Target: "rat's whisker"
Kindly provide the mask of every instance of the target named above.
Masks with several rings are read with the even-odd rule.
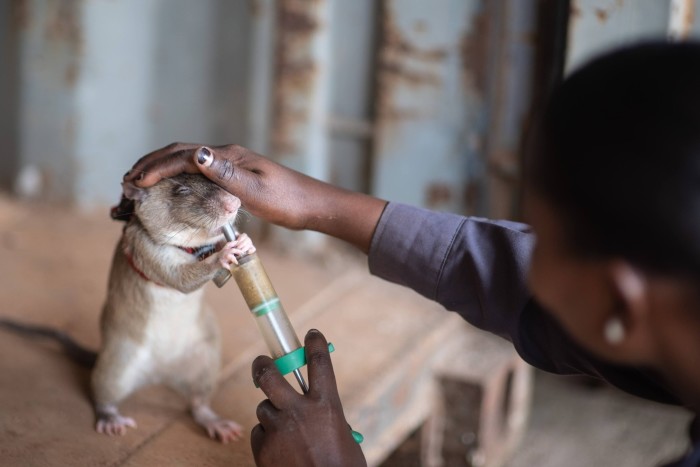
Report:
[[[240,217],[242,217],[246,219],[246,220],[250,220],[253,217],[249,212],[242,208],[239,208],[236,216],[236,220]]]

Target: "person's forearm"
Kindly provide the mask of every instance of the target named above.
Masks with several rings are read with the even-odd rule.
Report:
[[[353,192],[324,184],[324,186],[314,201],[314,208],[310,210],[306,228],[332,236],[352,244],[363,252],[368,253],[374,232],[387,202],[365,194]]]

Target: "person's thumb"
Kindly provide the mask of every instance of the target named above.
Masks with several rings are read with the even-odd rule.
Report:
[[[234,177],[235,169],[233,163],[225,157],[216,154],[214,149],[204,146],[195,149],[193,157],[195,164],[201,173],[211,180],[229,191],[235,189],[234,182]]]

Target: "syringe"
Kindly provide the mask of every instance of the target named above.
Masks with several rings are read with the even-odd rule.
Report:
[[[232,267],[230,273],[223,269],[214,279],[215,284],[220,288],[233,276],[242,293],[247,305],[252,313],[274,360],[275,365],[283,375],[293,372],[303,392],[308,394],[308,386],[299,369],[306,364],[305,349],[301,344],[263,267],[256,253],[252,253],[238,258],[238,265]],[[232,225],[225,224],[222,230],[227,241],[234,241],[238,235]],[[350,428],[354,441],[361,444],[364,436]],[[330,342],[328,346],[331,353],[335,350]]]
[[[231,273],[241,291],[246,303],[253,315],[263,337],[278,368],[283,375],[292,371],[304,394],[308,392],[308,386],[299,368],[305,364],[304,350],[283,308],[280,300],[265,271],[256,253],[252,253],[238,258],[238,265],[231,268]],[[221,228],[227,241],[234,241],[237,237],[237,233],[231,225],[227,224]],[[220,288],[227,280],[228,276],[218,276],[215,281]]]

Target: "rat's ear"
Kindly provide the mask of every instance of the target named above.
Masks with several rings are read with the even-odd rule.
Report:
[[[123,182],[122,185],[124,197],[130,200],[136,201],[140,201],[144,198],[146,191],[145,189],[137,187],[136,185],[131,182]]]
[[[134,201],[128,199],[122,194],[120,202],[117,206],[112,207],[110,211],[110,215],[112,219],[117,220],[128,222],[132,217],[134,213]]]
[[[137,187],[131,182],[123,182],[122,185],[123,193],[120,200],[120,203],[112,208],[110,212],[112,219],[124,221],[129,221],[134,213],[136,201],[141,201],[145,197],[146,191],[145,189]]]

